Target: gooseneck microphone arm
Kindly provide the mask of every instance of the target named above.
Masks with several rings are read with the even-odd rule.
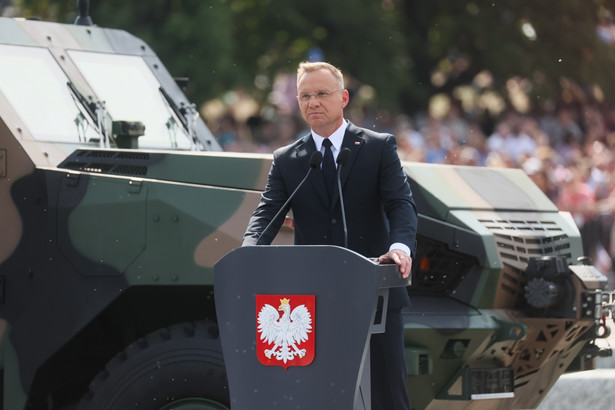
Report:
[[[319,167],[322,161],[323,156],[320,151],[314,151],[311,156],[309,162],[310,167],[303,180],[299,183],[295,189],[283,205],[265,228],[261,233],[255,245],[260,245],[264,234],[273,224],[279,217],[282,212],[286,209],[292,199],[306,181],[313,169],[315,169]]]
[[[340,176],[342,167],[345,165],[349,158],[351,153],[350,149],[344,147],[339,154],[336,161],[338,165],[337,170],[337,184],[340,201],[343,225],[344,237],[344,247],[348,249],[348,237],[346,217],[344,202],[341,184],[341,178]]]

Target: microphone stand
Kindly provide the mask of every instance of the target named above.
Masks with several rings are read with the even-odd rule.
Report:
[[[264,234],[272,225],[276,221],[280,215],[287,207],[292,199],[306,181],[310,174],[313,169],[318,168],[322,160],[322,153],[319,151],[313,151],[315,152],[311,155],[309,163],[310,167],[308,171],[302,181],[300,182],[292,193],[269,223],[261,233],[255,245],[261,245],[261,240]]]
[[[343,148],[339,154],[336,162],[338,163],[337,176],[337,183],[341,209],[343,225],[344,237],[344,247],[348,249],[348,237],[346,216],[343,196],[341,184],[341,169],[346,163],[349,158],[350,154],[350,150],[347,148]]]

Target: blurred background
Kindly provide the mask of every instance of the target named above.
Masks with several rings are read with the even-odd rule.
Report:
[[[560,209],[571,212],[582,234],[585,253],[601,271],[609,275],[609,288],[615,288],[615,79],[615,0],[478,0],[465,2],[438,0],[91,0],[89,13],[95,25],[127,30],[149,43],[174,77],[190,79],[183,91],[196,106],[225,151],[270,152],[308,132],[297,109],[295,70],[300,61],[327,60],[342,69],[352,99],[346,115],[354,124],[396,134],[400,157],[405,160],[460,165],[522,168]],[[0,0],[0,15],[73,23],[78,13],[77,0]]]

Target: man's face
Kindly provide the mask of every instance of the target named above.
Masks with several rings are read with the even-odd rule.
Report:
[[[331,72],[327,70],[318,70],[305,73],[298,82],[298,102],[303,117],[306,122],[315,132],[324,137],[328,137],[341,125],[343,118],[343,110],[348,103],[349,99],[348,92],[340,87],[339,83]],[[309,96],[307,95],[321,93],[320,96]]]

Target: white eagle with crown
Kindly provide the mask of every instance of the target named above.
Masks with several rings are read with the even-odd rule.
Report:
[[[258,332],[261,333],[260,339],[268,344],[275,344],[271,349],[265,349],[264,353],[267,358],[271,358],[273,356],[284,363],[294,359],[295,356],[303,357],[306,353],[306,349],[299,349],[298,345],[305,341],[307,341],[312,328],[312,321],[311,314],[304,304],[302,304],[291,310],[290,299],[283,298],[280,305],[277,310],[270,304],[265,304],[261,309],[258,315]],[[282,317],[279,316],[278,310],[282,312]]]

